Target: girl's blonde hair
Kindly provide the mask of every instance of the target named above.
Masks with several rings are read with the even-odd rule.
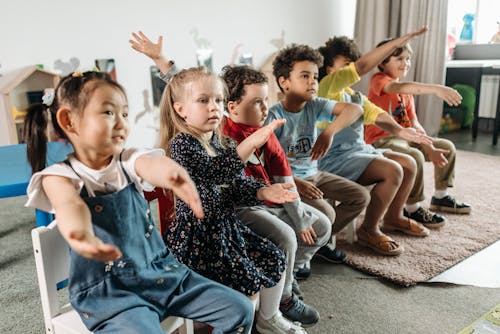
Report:
[[[227,89],[223,80],[219,77],[211,72],[205,67],[201,66],[182,70],[173,76],[170,80],[164,91],[160,104],[160,123],[159,146],[165,150],[168,156],[170,153],[170,142],[178,133],[187,133],[194,136],[208,149],[209,143],[202,140],[202,133],[188,125],[185,121],[174,109],[174,103],[184,101],[187,97],[187,89],[189,84],[196,81],[209,80],[220,83],[223,88],[224,99],[227,94]],[[228,142],[222,134],[222,132],[220,124],[214,133],[219,144],[224,148],[228,148]]]

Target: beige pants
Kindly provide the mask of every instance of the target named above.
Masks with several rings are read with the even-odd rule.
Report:
[[[430,161],[424,152],[421,145],[413,143],[410,143],[403,139],[391,136],[389,137],[383,138],[373,143],[372,145],[377,148],[389,148],[395,151],[411,155],[415,160],[417,164],[417,172],[414,186],[409,196],[407,203],[412,204],[425,200],[424,192],[423,165],[425,161]],[[454,185],[454,178],[456,155],[456,150],[454,145],[450,140],[439,138],[433,138],[433,146],[440,149],[448,150],[450,152],[446,157],[449,163],[443,168],[434,167],[435,190],[444,190]]]
[[[311,176],[303,179],[312,183],[324,193],[323,199],[312,199],[301,197],[303,202],[323,212],[330,220],[333,223],[332,228],[333,235],[340,231],[349,223],[359,215],[368,204],[370,199],[370,193],[364,186],[337,175],[321,171]],[[334,207],[329,202],[340,203]]]

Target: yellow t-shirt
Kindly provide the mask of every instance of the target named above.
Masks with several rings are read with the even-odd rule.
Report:
[[[344,94],[353,95],[355,92],[349,87],[359,81],[360,78],[355,68],[354,62],[351,62],[349,65],[324,77],[319,84],[318,92],[318,96],[337,101],[343,102]],[[363,111],[364,124],[374,124],[377,116],[385,111],[369,101],[365,95],[362,95],[363,105],[362,103]]]

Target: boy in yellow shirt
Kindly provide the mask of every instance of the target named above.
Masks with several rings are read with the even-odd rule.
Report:
[[[402,43],[426,31],[425,27],[417,31],[401,37],[385,47],[374,49],[362,58],[354,41],[344,37],[333,38],[319,49],[324,58],[324,65],[319,69],[320,79],[318,95],[338,101],[356,103],[363,107],[363,115],[356,122],[336,135],[333,143],[327,154],[319,162],[319,169],[344,177],[365,186],[374,185],[371,191],[371,199],[366,211],[365,218],[357,232],[359,243],[383,255],[398,255],[403,251],[402,246],[381,231],[380,220],[384,221],[382,229],[391,231],[396,230],[411,235],[423,237],[429,235],[429,230],[418,222],[403,215],[403,208],[414,181],[416,173],[416,164],[410,156],[388,150],[378,150],[365,143],[363,124],[374,124],[395,135],[410,141],[422,143],[430,143],[430,138],[412,129],[405,129],[395,122],[389,115],[369,101],[365,96],[348,87],[360,79],[360,75],[368,72],[385,56]]]

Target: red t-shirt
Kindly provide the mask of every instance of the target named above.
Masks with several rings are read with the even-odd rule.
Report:
[[[412,122],[416,117],[414,101],[413,95],[401,94],[389,94],[384,92],[383,90],[386,84],[395,80],[395,79],[382,72],[377,72],[371,77],[368,98],[373,103],[391,114],[396,121],[403,127],[412,127]],[[365,125],[365,139],[366,143],[370,144],[391,134],[381,129],[375,125]]]
[[[287,158],[277,138],[273,132],[267,142],[260,148],[256,149],[254,153],[248,161],[245,170],[246,175],[252,176],[259,181],[269,184],[273,183],[273,177],[286,176],[292,176],[292,172]],[[226,117],[223,126],[223,133],[232,138],[239,144],[254,132],[260,128],[237,123]]]

